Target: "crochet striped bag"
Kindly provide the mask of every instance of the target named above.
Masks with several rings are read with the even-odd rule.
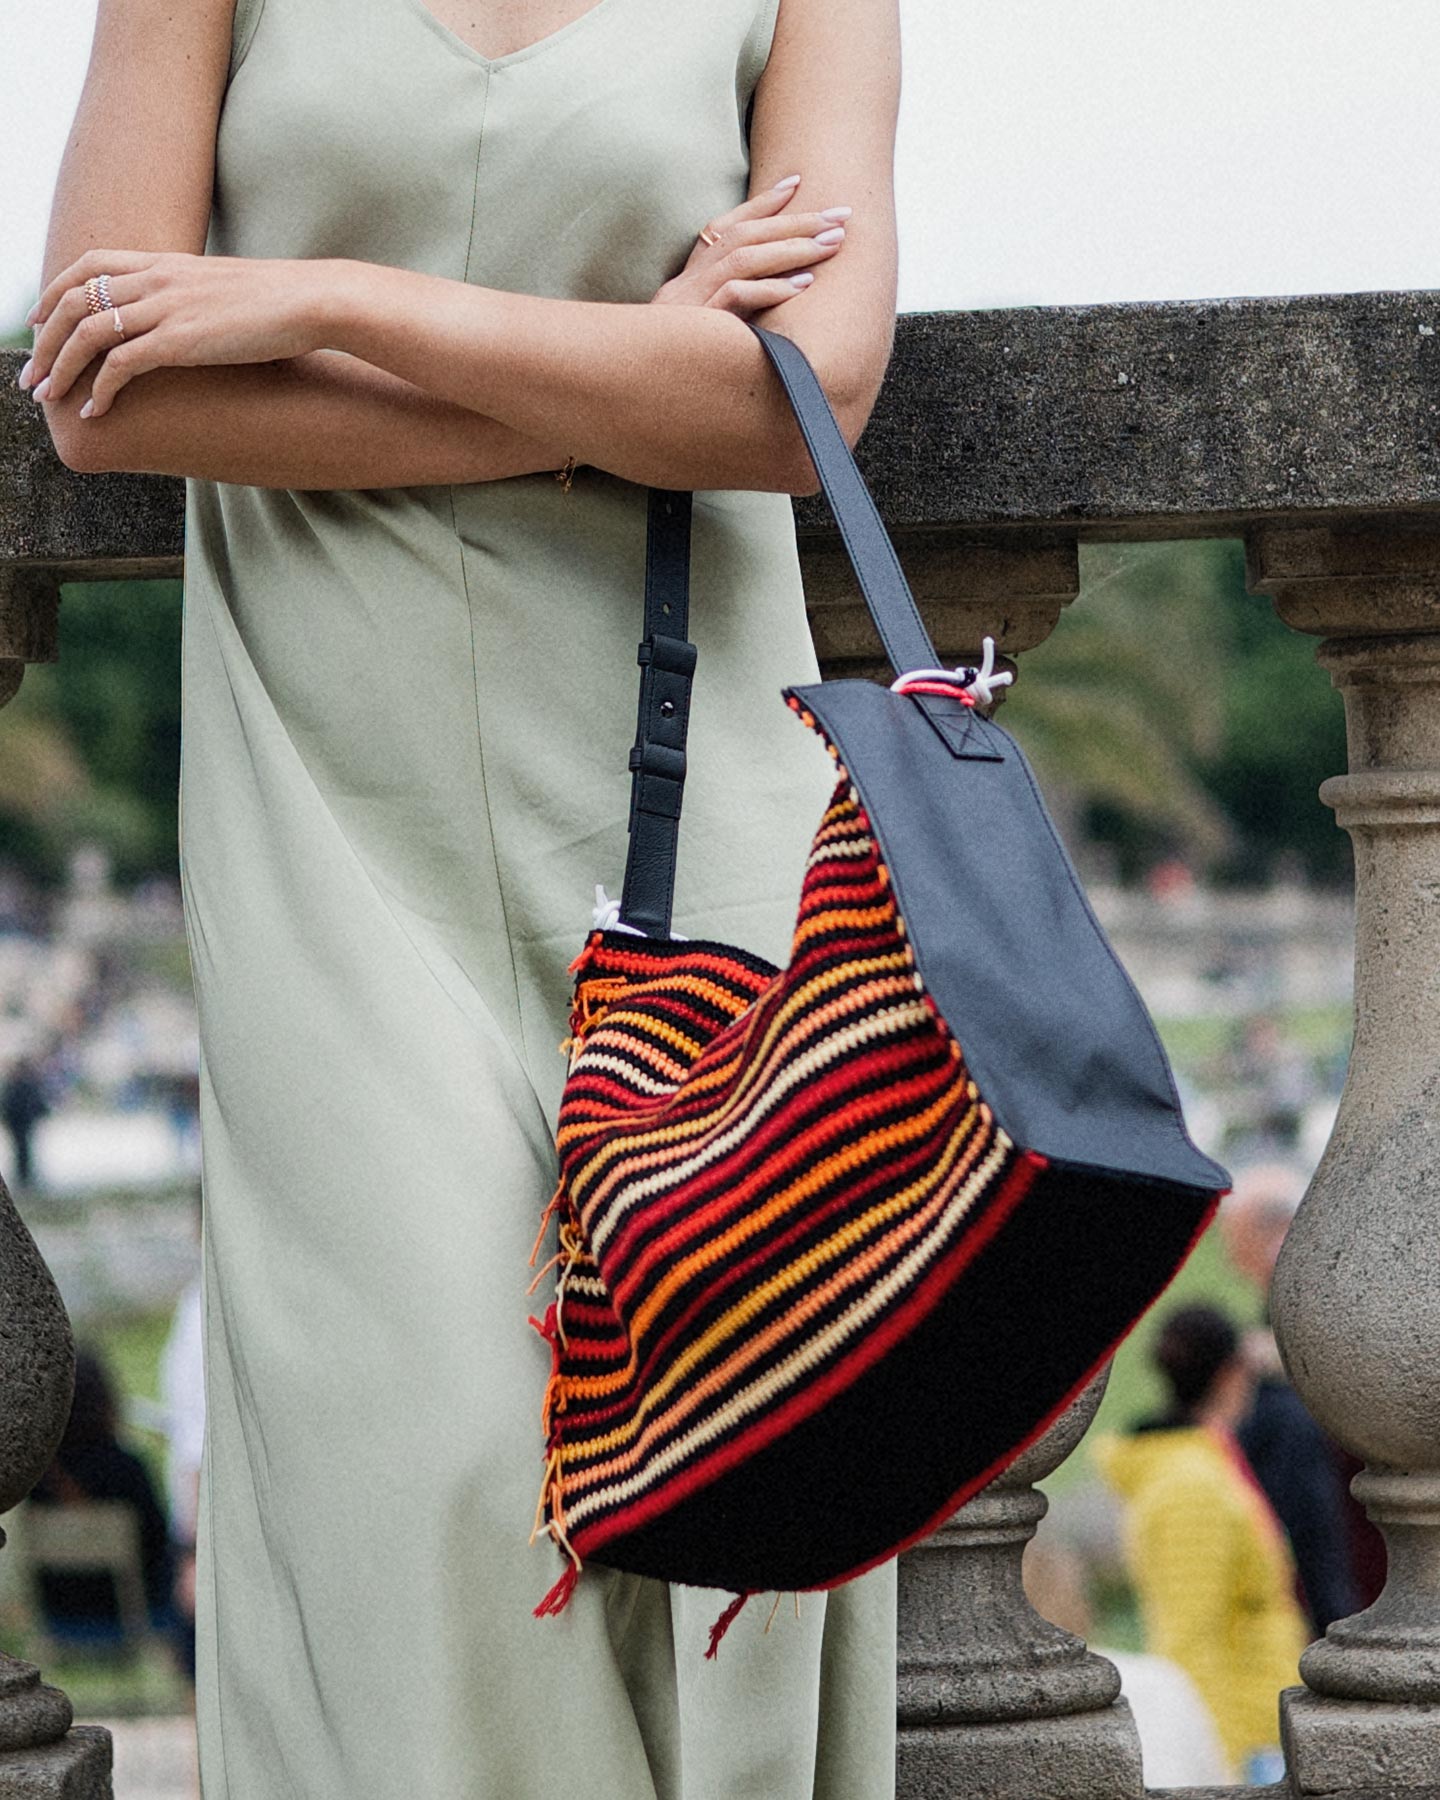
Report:
[[[1209,1220],[1229,1177],[1189,1141],[1168,1064],[1143,1005],[1096,921],[1017,744],[982,711],[1004,676],[938,668],[935,655],[873,502],[803,351],[785,337],[753,325],[796,413],[897,682],[844,679],[787,691],[783,698],[833,761],[835,785],[806,864],[788,965],[781,969],[733,945],[671,936],[670,916],[694,647],[686,639],[690,495],[651,489],[639,724],[632,759],[630,850],[619,916],[593,928],[576,960],[568,1071],[557,1127],[560,1180],[540,1229],[558,1224],[555,1297],[536,1324],[553,1351],[543,1409],[544,1473],[534,1532],[554,1540],[566,1566],[536,1614],[563,1608],[584,1561],[734,1593],[716,1634],[752,1592],[831,1588],[920,1538],[1009,1464],[1091,1379],[1172,1276]]]

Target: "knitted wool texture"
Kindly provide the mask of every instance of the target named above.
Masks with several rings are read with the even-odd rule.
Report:
[[[550,1208],[560,1219],[557,1295],[539,1328],[552,1344],[553,1364],[543,1410],[547,1462],[536,1527],[567,1551],[575,1566],[541,1610],[562,1606],[582,1560],[622,1540],[633,1567],[648,1525],[776,1439],[856,1378],[938,1300],[1044,1163],[1012,1145],[977,1092],[959,1045],[920,980],[868,820],[843,770],[808,857],[789,964],[783,972],[728,945],[593,931],[576,962],[570,1064],[557,1135],[562,1178]],[[743,1585],[793,1585],[780,1565]],[[739,1587],[731,1567],[695,1575]]]

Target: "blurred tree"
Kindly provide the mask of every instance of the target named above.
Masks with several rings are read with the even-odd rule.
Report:
[[[61,661],[29,667],[17,697],[0,714],[0,853],[45,883],[62,879],[70,846],[83,837],[100,843],[109,851],[117,880],[129,881],[154,872],[177,874],[176,819],[179,770],[180,582],[116,581],[65,585],[60,612]]]
[[[1022,743],[1062,817],[1115,848],[1122,873],[1133,877],[1161,858],[1178,855],[1201,872],[1231,881],[1262,882],[1296,860],[1316,879],[1339,879],[1348,869],[1347,842],[1315,795],[1321,779],[1344,768],[1343,711],[1327,680],[1313,664],[1313,647],[1278,621],[1268,605],[1245,589],[1243,547],[1236,539],[1081,545],[1081,595],[1046,643],[1029,655],[1002,718]]]

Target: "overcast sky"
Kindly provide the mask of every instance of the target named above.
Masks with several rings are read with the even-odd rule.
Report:
[[[1440,0],[901,0],[905,66],[897,170],[901,253],[899,310],[1440,286]],[[17,325],[35,297],[51,190],[88,57],[96,0],[2,0],[5,50],[0,74],[0,330]]]

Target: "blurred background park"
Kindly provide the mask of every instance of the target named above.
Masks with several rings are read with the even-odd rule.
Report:
[[[57,1279],[96,1382],[86,1390],[150,1535],[115,1553],[101,1632],[64,1632],[65,1595],[26,1544],[26,1504],[3,1521],[13,1541],[0,1558],[0,1648],[36,1658],[73,1697],[79,1720],[132,1721],[117,1745],[117,1795],[169,1800],[194,1792],[184,1553],[193,1522],[194,1342],[200,1188],[197,1037],[177,868],[180,583],[104,582],[65,590],[59,664],[32,667],[0,721],[0,1169]],[[1440,19],[1426,0],[1375,10],[1286,0],[1259,11],[1239,0],[1184,7],[1141,0],[1061,8],[1046,0],[902,0],[906,72],[896,169],[901,251],[900,310],[1429,287],[1436,281],[1433,69]],[[1352,927],[1349,845],[1315,791],[1345,765],[1342,707],[1303,640],[1246,591],[1238,541],[1081,546],[1082,596],[1025,664],[1002,717],[1026,747],[1098,912],[1161,1026],[1198,1143],[1234,1171],[1278,1168],[1296,1192],[1314,1168],[1335,1112],[1349,1043]],[[1174,1409],[1156,1360],[1158,1326],[1181,1305],[1211,1302],[1254,1341],[1264,1316],[1263,1277],[1211,1230],[1157,1308],[1119,1352],[1096,1428],[1052,1479],[1045,1539],[1063,1555],[1045,1574],[1049,1616],[1089,1626],[1095,1643],[1131,1655],[1147,1645],[1119,1499],[1100,1471],[1097,1443]],[[88,56],[96,0],[9,18],[0,86],[0,344],[27,348],[50,194]]]

